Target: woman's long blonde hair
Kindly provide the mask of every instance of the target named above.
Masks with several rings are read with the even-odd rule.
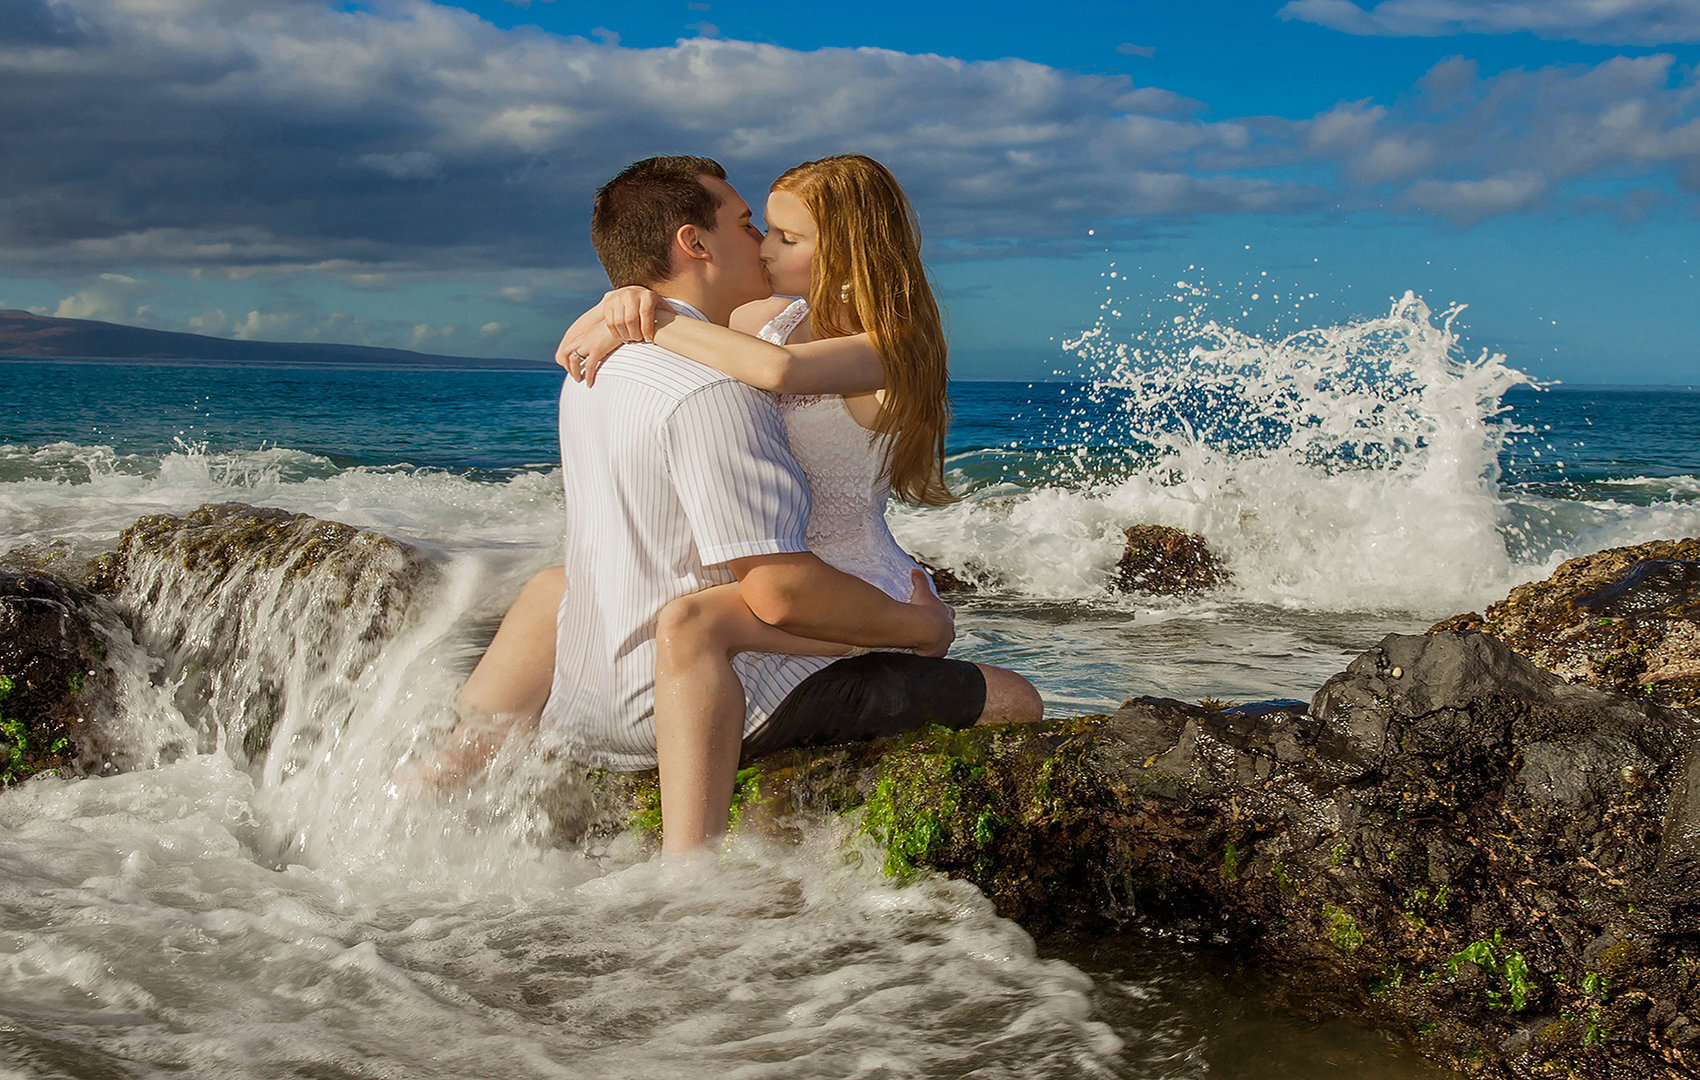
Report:
[[[795,195],[813,217],[817,230],[809,303],[816,335],[823,338],[868,332],[881,358],[885,379],[885,397],[875,432],[892,437],[884,469],[893,492],[910,503],[941,505],[957,500],[943,480],[944,440],[951,413],[947,390],[947,346],[938,309],[920,257],[920,227],[913,209],[893,175],[882,164],[864,155],[846,154],[806,162],[783,173],[771,187]],[[852,326],[839,326],[841,288],[849,283]]]

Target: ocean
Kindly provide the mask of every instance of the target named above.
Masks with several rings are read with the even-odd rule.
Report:
[[[559,371],[0,360],[0,554],[19,547],[73,561],[106,549],[137,516],[230,501],[285,508],[384,532],[420,546],[446,567],[442,583],[361,678],[315,688],[316,715],[282,720],[287,767],[200,742],[144,655],[114,653],[138,771],[75,782],[41,778],[0,794],[0,1069],[17,1076],[466,1077],[784,1076],[1425,1077],[1443,1074],[1346,1018],[1297,1017],[1260,976],[1210,944],[1139,933],[1033,940],[963,882],[885,880],[846,826],[813,828],[799,845],[741,837],[713,868],[655,866],[630,838],[578,851],[549,847],[529,796],[540,779],[516,750],[489,781],[443,806],[403,801],[386,789],[390,769],[452,722],[446,704],[521,581],[553,559],[562,497],[553,426]],[[1201,319],[1137,337],[1104,323],[1067,342],[1057,381],[954,384],[948,468],[962,501],[943,508],[892,507],[892,530],[913,553],[979,584],[959,604],[957,655],[1027,672],[1057,717],[1105,711],[1138,694],[1235,701],[1305,697],[1381,637],[1486,605],[1573,555],[1642,540],[1700,535],[1700,391],[1683,387],[1539,386],[1501,355],[1464,353],[1446,313],[1407,296],[1376,317],[1264,338]],[[1202,533],[1233,574],[1230,585],[1188,599],[1127,596],[1110,589],[1126,526],[1168,524]],[[284,650],[288,626],[271,625],[243,647]]]

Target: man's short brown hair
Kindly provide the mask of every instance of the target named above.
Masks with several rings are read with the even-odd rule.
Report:
[[[703,175],[725,180],[725,169],[712,159],[693,156],[664,156],[645,159],[628,166],[595,193],[591,222],[591,241],[612,286],[649,285],[667,279],[671,273],[671,248],[676,231],[687,223],[712,232],[721,201],[700,182]]]

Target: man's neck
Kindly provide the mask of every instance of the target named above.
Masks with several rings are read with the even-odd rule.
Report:
[[[723,326],[729,325],[731,313],[738,305],[718,297],[699,279],[681,276],[655,283],[650,287],[656,292],[665,297],[689,304],[703,314],[710,322]]]

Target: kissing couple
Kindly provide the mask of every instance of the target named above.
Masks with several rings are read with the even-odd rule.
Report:
[[[515,724],[534,724],[572,760],[621,771],[659,768],[664,855],[696,850],[725,831],[738,763],[784,748],[865,740],[924,726],[1041,719],[1044,705],[1029,680],[1010,670],[946,658],[955,620],[923,570],[895,543],[884,518],[888,494],[929,506],[954,501],[942,474],[948,406],[945,333],[920,256],[919,222],[898,183],[878,161],[853,153],[802,163],[774,180],[765,208],[765,237],[718,162],[695,156],[654,157],[630,165],[595,193],[591,242],[614,289],[567,330],[556,356],[569,373],[560,397],[560,438],[566,499],[564,565],[539,572],[522,590],[457,701],[461,722],[432,757],[411,767],[413,781],[436,787],[456,782],[491,759]]]

